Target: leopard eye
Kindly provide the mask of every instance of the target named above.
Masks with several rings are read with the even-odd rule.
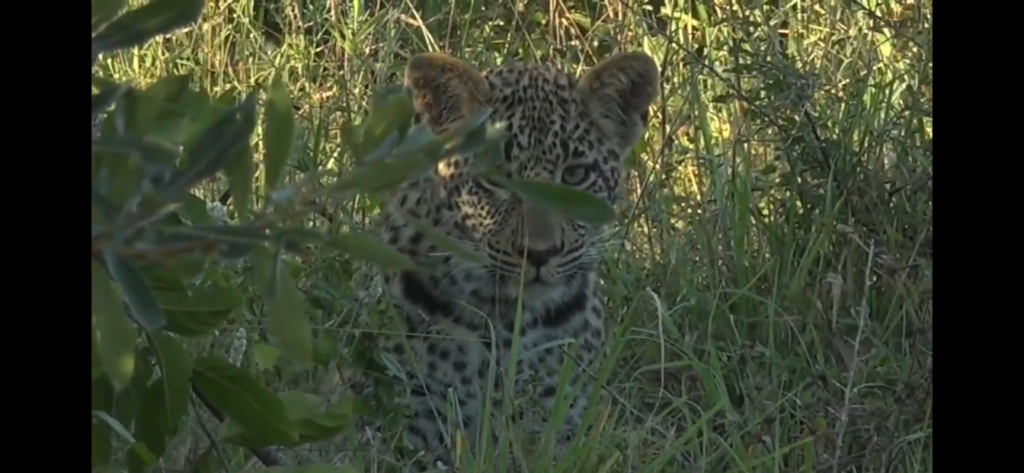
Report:
[[[571,165],[563,169],[561,176],[561,180],[563,184],[571,186],[577,186],[583,184],[589,177],[591,172],[589,167],[581,165]]]

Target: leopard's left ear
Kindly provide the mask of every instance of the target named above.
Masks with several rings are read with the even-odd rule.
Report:
[[[631,148],[642,135],[647,125],[648,109],[659,93],[659,75],[657,63],[648,55],[642,52],[629,52],[615,55],[607,59],[589,71],[579,80],[578,87],[581,93],[589,103],[597,118],[600,126],[612,135],[623,152]]]

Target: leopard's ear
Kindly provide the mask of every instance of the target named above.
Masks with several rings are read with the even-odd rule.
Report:
[[[657,63],[648,55],[642,52],[630,52],[615,55],[605,60],[585,74],[577,83],[581,93],[589,103],[596,116],[599,125],[616,140],[617,145],[624,151],[632,147],[642,135],[647,125],[648,109],[659,93],[659,75]]]
[[[442,53],[424,53],[412,57],[407,64],[405,74],[405,85],[411,89],[415,108],[433,131],[438,132],[472,113],[487,103],[488,89],[486,81],[474,67],[465,62]]]

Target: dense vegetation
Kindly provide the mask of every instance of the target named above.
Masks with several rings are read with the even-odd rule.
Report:
[[[395,441],[388,362],[372,349],[373,337],[396,327],[371,266],[409,263],[370,236],[382,191],[452,146],[464,151],[485,148],[492,137],[483,126],[440,138],[408,126],[409,101],[396,85],[409,55],[440,49],[485,67],[509,59],[553,62],[577,73],[613,51],[644,50],[659,60],[664,91],[651,111],[651,126],[630,160],[629,197],[618,211],[620,245],[609,247],[603,269],[612,317],[608,396],[580,450],[543,471],[905,471],[932,471],[931,371],[932,3],[883,0],[806,3],[641,0],[488,3],[466,0],[391,2],[149,1],[93,0],[93,114],[101,118],[93,140],[93,471],[241,471],[259,464],[332,465],[339,471],[385,471],[389,446]],[[356,373],[373,381],[373,389],[352,391],[348,382]],[[495,458],[476,459],[478,471],[503,471]]]

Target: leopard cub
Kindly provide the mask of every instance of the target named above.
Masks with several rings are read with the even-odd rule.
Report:
[[[605,333],[604,313],[596,271],[601,230],[521,200],[498,183],[473,175],[471,155],[458,155],[439,162],[433,172],[401,186],[391,195],[381,228],[383,239],[417,263],[421,271],[383,273],[383,280],[405,323],[403,336],[387,344],[386,351],[403,366],[410,386],[405,402],[411,414],[404,422],[405,441],[420,454],[408,468],[421,473],[441,464],[452,468],[451,439],[456,429],[476,440],[487,396],[501,390],[488,382],[491,365],[496,363],[498,381],[509,364],[517,311],[521,309],[515,393],[536,402],[542,414],[554,409],[565,355],[573,352],[574,369],[568,381],[569,409],[555,441],[560,452],[570,444],[593,388],[590,373],[601,351]],[[439,134],[485,107],[491,108],[490,120],[505,123],[504,159],[498,168],[512,178],[556,182],[591,193],[612,204],[623,185],[623,159],[645,130],[649,106],[659,93],[659,76],[656,62],[646,54],[634,52],[612,56],[578,78],[548,64],[509,63],[482,73],[459,59],[433,52],[410,58],[404,80],[411,90],[418,121]],[[470,263],[443,251],[400,216],[403,212],[429,224],[480,258]],[[546,414],[527,422],[526,428],[543,432]]]

